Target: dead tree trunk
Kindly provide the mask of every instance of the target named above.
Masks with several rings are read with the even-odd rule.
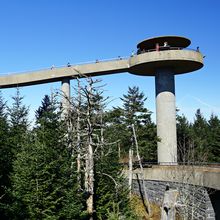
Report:
[[[105,156],[104,148],[106,144],[104,138],[105,129],[104,125],[103,110],[105,105],[105,101],[102,97],[102,92],[99,93],[100,86],[95,86],[95,84],[101,82],[98,80],[93,80],[90,78],[86,78],[87,84],[86,86],[81,86],[78,80],[78,86],[75,90],[77,94],[76,103],[74,107],[76,109],[74,118],[76,137],[75,135],[75,140],[77,151],[77,170],[78,174],[82,174],[83,170],[85,175],[82,179],[80,175],[78,180],[81,184],[83,178],[84,179],[84,189],[87,196],[86,200],[86,204],[87,212],[89,216],[89,220],[96,218],[94,209],[95,177],[95,169],[94,171],[95,162],[101,157]],[[114,182],[117,187],[117,183],[111,175],[104,173],[100,174],[107,176],[114,181]]]
[[[77,85],[78,90],[77,107],[76,111],[77,113],[77,121],[76,125],[77,141],[77,166],[78,180],[80,184],[80,175],[79,175],[81,171],[81,137],[80,133],[81,125],[80,127],[81,115],[81,87],[79,79],[78,80],[78,87]]]
[[[137,140],[137,138],[135,130],[134,124],[132,124],[132,130],[135,143],[136,148],[136,152],[139,163],[140,168],[141,172],[141,177],[142,185],[144,193],[144,198],[146,203],[147,211],[150,217],[151,214],[151,209],[149,200],[146,189],[144,182],[144,172],[142,164],[141,159],[139,152],[139,148]]]
[[[93,146],[92,137],[93,129],[91,120],[92,116],[93,107],[92,102],[92,87],[93,83],[92,79],[88,79],[89,81],[89,87],[86,92],[87,94],[87,120],[87,143],[86,162],[86,179],[85,177],[86,184],[85,184],[87,188],[86,188],[88,195],[86,203],[87,203],[87,211],[90,217],[88,218],[91,220],[93,220],[94,204],[94,163]]]
[[[88,190],[87,188],[88,195],[87,202],[86,200],[87,206],[87,210],[90,217],[89,219],[91,220],[93,219],[94,205],[94,169],[93,152],[93,148],[91,144],[89,144],[88,147],[88,156],[87,163],[88,163],[86,167],[87,167],[87,173],[88,179],[87,177],[88,184],[87,182]]]
[[[176,218],[176,207],[175,207],[177,199],[178,193],[178,191],[176,190],[168,190],[166,191],[165,191],[163,203],[161,210],[161,220],[175,220]]]
[[[120,160],[121,154],[121,149],[120,142],[116,145],[118,145],[118,157]]]
[[[132,188],[133,173],[133,148],[132,145],[129,149],[129,178],[128,176],[129,180],[129,194],[131,198]]]
[[[103,119],[103,111],[102,110],[97,113],[101,115],[99,116],[100,118],[100,134],[101,138],[100,142],[101,150],[101,155],[104,156],[104,148],[103,150],[104,146],[104,134]]]

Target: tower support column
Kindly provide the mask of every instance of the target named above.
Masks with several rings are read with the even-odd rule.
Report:
[[[62,79],[62,84],[61,88],[62,92],[62,102],[63,114],[64,116],[67,115],[70,107],[70,80],[69,78],[66,78]]]
[[[176,122],[176,116],[175,93],[175,84],[174,75],[170,69],[166,68],[164,69],[157,69],[155,78],[156,90],[156,113],[157,131],[157,135],[161,141],[158,141],[158,164],[177,164],[177,145]]]

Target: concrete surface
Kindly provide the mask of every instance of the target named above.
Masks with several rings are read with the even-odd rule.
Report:
[[[168,69],[158,69],[156,73],[155,81],[156,93],[156,113],[157,135],[160,140],[158,143],[158,147],[157,151],[158,155],[158,164],[166,164],[170,162],[173,164],[177,161],[177,145],[176,122],[176,116],[175,93],[174,74]]]
[[[103,62],[93,63],[78,65],[74,65],[70,67],[54,68],[37,71],[21,73],[19,74],[12,74],[8,75],[0,76],[0,88],[10,88],[20,86],[27,86],[46,83],[61,81],[65,78],[71,78],[73,79],[77,77],[94,76],[112,74],[116,73],[127,72],[129,67],[128,66],[128,61],[125,59],[122,60],[118,59],[119,60],[107,61]]]
[[[199,166],[179,166],[181,165],[176,166],[172,165],[173,166],[152,166],[152,168],[144,168],[144,179],[149,180],[161,181],[174,182],[192,184],[206,187],[218,190],[220,190],[220,168],[207,167]],[[140,169],[135,169],[133,175],[133,179],[136,179],[136,174],[134,173],[141,173]],[[124,170],[125,175],[127,175],[128,170]]]
[[[20,86],[28,86],[38,84],[53,82],[62,81],[63,78],[69,77],[76,78],[74,77],[95,76],[127,72],[135,74],[149,76],[154,76],[157,68],[169,67],[172,66],[172,70],[174,74],[189,72],[202,68],[203,64],[203,57],[201,53],[195,51],[185,50],[170,50],[166,51],[157,51],[145,53],[139,55],[135,55],[127,59],[107,61],[101,61],[97,63],[93,63],[78,65],[74,65],[70,67],[55,68],[43,70],[23,73],[0,76],[0,88],[10,88]]]
[[[201,53],[191,50],[186,50],[188,49],[184,50],[172,50],[158,51],[148,52],[137,55],[130,58],[129,63],[129,72],[138,75],[150,76],[154,76],[157,68],[171,68],[173,73],[176,74],[181,74],[191,72],[199,69],[203,67],[203,56]]]
[[[62,95],[61,93],[62,97],[62,100],[63,116],[67,115],[70,107],[70,79],[68,78],[64,78],[63,80],[62,78],[62,83],[61,87]]]
[[[169,46],[174,47],[179,47],[184,48],[189,46],[191,42],[188,38],[177,36],[158,36],[160,37],[155,37],[146,39],[137,44],[137,48],[143,50],[147,50],[155,48],[156,44],[159,44],[160,46],[164,45],[164,42],[167,42]]]

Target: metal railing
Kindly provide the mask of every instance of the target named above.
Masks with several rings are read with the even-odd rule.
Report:
[[[130,58],[127,56],[118,56],[118,57],[107,59],[98,59],[90,61],[83,62],[77,63],[71,64],[73,63],[69,63],[65,65],[62,65],[58,66],[52,65],[49,67],[42,68],[40,69],[36,69],[21,71],[16,72],[0,73],[0,76],[18,75],[20,74],[31,73],[29,74],[40,71],[44,71],[60,68],[70,67],[73,66],[89,64],[105,62],[108,62],[120,60],[124,60]]]
[[[191,166],[200,167],[215,168],[220,169],[220,163],[216,163],[200,162],[164,162],[160,164],[161,163],[155,162],[142,162],[142,166],[145,168],[150,168],[154,166]],[[136,161],[132,163],[134,168],[138,168],[139,167],[139,163],[140,162]],[[121,165],[126,166],[127,166],[128,168],[129,164],[128,162],[124,163],[120,163]]]
[[[98,59],[90,61],[75,63],[76,64],[69,63],[66,65],[62,65],[58,66],[52,65],[49,67],[44,67],[46,68],[28,70],[15,72],[1,73],[0,72],[0,76],[18,75],[20,74],[31,73],[39,71],[46,71],[52,69],[68,67],[79,65],[82,65],[95,63],[108,62],[120,60],[124,60],[129,58],[135,55],[139,55],[145,53],[153,52],[158,51],[158,52],[172,50],[190,50],[195,51],[200,53],[199,49],[197,47],[197,49],[178,47],[172,47],[168,46],[164,47],[165,46],[160,46],[158,49],[154,48],[155,49],[143,50],[139,50],[135,53],[133,53],[129,56],[120,56],[112,58],[106,59]]]
[[[197,52],[201,53],[200,52],[198,48],[196,49],[191,48],[179,47],[162,46],[161,46],[160,47],[152,49],[146,50],[142,49],[144,50],[139,50],[134,54],[137,55],[145,53],[159,51],[157,52],[172,50],[189,50]]]

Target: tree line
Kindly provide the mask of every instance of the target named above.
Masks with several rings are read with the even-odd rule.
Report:
[[[217,115],[211,114],[211,116],[207,119],[204,117],[200,109],[197,109],[194,118],[194,122],[189,122],[184,115],[177,115],[177,125],[178,157],[178,161],[184,163],[191,163],[197,165],[203,165],[211,163],[215,164],[216,163],[220,163],[220,121]]]
[[[131,171],[133,167],[133,162],[141,160],[141,162],[156,163],[157,159],[157,141],[160,141],[156,134],[156,126],[151,117],[152,112],[145,107],[146,97],[137,86],[129,87],[127,93],[121,97],[122,105],[107,110],[109,99],[103,95],[104,91],[100,81],[88,78],[84,80],[77,80],[78,84],[74,87],[72,97],[69,101],[69,108],[67,114],[60,103],[60,98],[63,94],[59,91],[53,94],[44,96],[41,105],[35,112],[35,124],[30,127],[29,114],[29,109],[23,102],[23,97],[18,88],[12,99],[12,103],[9,107],[1,94],[0,99],[0,212],[0,219],[117,219],[121,218],[128,219],[136,219],[136,215],[131,207],[128,180],[123,175],[124,164],[131,162]],[[217,116],[213,115],[208,120],[203,117],[201,112],[197,109],[194,122],[190,123],[184,115],[177,115],[178,155],[178,162],[199,162],[203,156],[203,161],[208,163],[213,162],[219,163],[220,127],[220,121]]]

